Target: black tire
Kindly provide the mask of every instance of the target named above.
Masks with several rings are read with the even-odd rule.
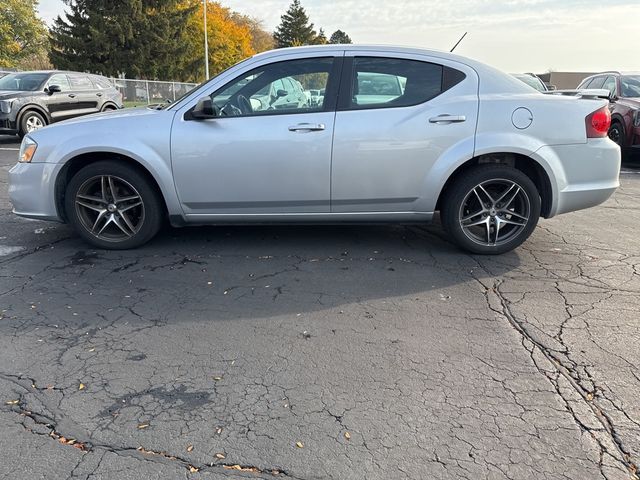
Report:
[[[624,143],[625,134],[623,125],[618,121],[613,121],[608,132],[608,137],[618,145],[622,147]]]
[[[511,166],[500,164],[485,164],[473,167],[459,175],[447,189],[441,201],[441,219],[444,229],[458,246],[474,254],[501,254],[512,250],[520,245],[531,235],[539,220],[541,205],[539,193],[534,183],[526,174]],[[505,202],[514,194],[513,203],[506,205],[487,199],[500,200],[502,184],[504,188]],[[467,228],[462,228],[463,219],[467,219]],[[485,188],[490,197],[486,197],[481,185]],[[504,238],[500,240],[499,233],[503,232]],[[507,188],[512,188],[511,193],[506,194]],[[468,224],[480,222],[479,225],[472,226]],[[499,241],[490,241],[495,236]],[[517,225],[513,221],[522,223]],[[487,207],[493,203],[492,208]],[[498,227],[496,235],[496,222]],[[476,192],[481,192],[479,197]]]
[[[154,237],[162,226],[164,218],[164,204],[157,189],[143,172],[121,161],[110,160],[92,163],[78,171],[67,185],[65,195],[65,211],[69,222],[80,236],[89,243],[99,248],[108,249],[129,249],[138,247],[146,243]],[[80,199],[79,194],[85,197]]]
[[[44,116],[38,112],[34,110],[28,110],[21,115],[19,129],[19,137],[22,138],[30,131],[30,127],[33,123],[40,124],[41,128],[47,125],[47,122]]]

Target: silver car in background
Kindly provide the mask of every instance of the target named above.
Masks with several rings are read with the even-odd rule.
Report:
[[[606,137],[611,118],[605,100],[583,96],[570,97],[539,95],[515,78],[473,60],[443,52],[395,47],[329,45],[275,50],[251,57],[208,81],[173,104],[155,108],[142,108],[72,120],[36,131],[23,139],[18,164],[10,170],[9,193],[16,215],[70,223],[85,240],[98,247],[118,249],[138,247],[152,238],[166,219],[174,226],[197,224],[293,222],[429,222],[437,211],[451,240],[472,253],[493,254],[509,251],[528,239],[539,219],[596,205],[606,200],[619,185],[620,149]],[[325,90],[321,102],[293,101],[289,108],[263,108],[276,97],[284,98],[283,79],[294,79],[300,91]],[[257,102],[263,91],[271,98]]]

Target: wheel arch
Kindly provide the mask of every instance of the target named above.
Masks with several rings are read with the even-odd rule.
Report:
[[[133,167],[141,173],[149,180],[150,184],[159,196],[161,200],[164,210],[163,214],[167,217],[169,211],[166,197],[157,178],[145,165],[133,158],[123,154],[106,151],[97,151],[79,154],[67,160],[56,176],[54,191],[55,204],[57,213],[62,220],[66,222],[68,221],[64,207],[66,188],[68,184],[75,174],[83,168],[93,163],[106,160],[119,161]]]
[[[540,215],[545,218],[550,216],[552,212],[553,200],[553,190],[549,176],[544,167],[532,157],[519,153],[505,151],[501,152],[490,153],[476,156],[464,162],[455,169],[449,176],[440,190],[436,204],[436,210],[440,210],[442,198],[445,196],[447,190],[462,173],[475,166],[481,164],[502,164],[511,166],[519,170],[529,177],[535,185],[541,197],[541,210]]]
[[[47,123],[47,125],[51,124],[52,120],[50,116],[48,111],[43,107],[37,104],[30,103],[25,105],[20,108],[16,117],[16,125],[18,130],[22,129],[21,128],[21,124],[23,116],[29,111],[35,111],[42,115]]]

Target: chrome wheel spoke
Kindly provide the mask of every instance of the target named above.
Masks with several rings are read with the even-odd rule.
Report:
[[[116,194],[116,189],[114,184],[113,177],[109,176],[107,178],[107,182],[109,187],[111,198],[112,203],[117,203],[118,201]]]
[[[123,213],[131,209],[142,205],[142,201],[139,201],[132,204],[128,205],[124,207],[119,208],[119,210],[122,214]]]
[[[105,209],[100,211],[92,227],[91,231],[94,232],[98,225],[101,220],[103,220],[108,213],[109,212]]]
[[[519,189],[515,183],[512,183],[494,203],[499,204],[514,188]],[[517,191],[516,194],[517,196]]]
[[[514,211],[510,210],[502,210],[499,212],[505,215],[516,217],[524,221],[524,222],[528,221],[528,218],[530,217],[522,215]]]
[[[506,224],[524,227],[526,225],[527,221],[518,219],[519,220],[515,220],[504,218],[503,218],[499,220],[501,221],[501,222]]]
[[[495,201],[493,198],[487,191],[483,186],[482,183],[475,188],[479,188],[484,194],[488,199],[492,205],[495,205],[496,202]],[[476,195],[478,195],[477,193],[476,191]]]
[[[479,211],[475,213],[471,214],[468,215],[461,219],[461,222],[465,223],[474,218],[479,216],[483,214],[487,214],[489,212],[484,208]]]
[[[132,234],[136,233],[136,229],[127,216],[124,212],[120,211],[120,217],[124,222],[131,233]]]
[[[102,205],[98,205],[92,204],[86,201],[78,200],[76,198],[76,204],[94,211],[99,212],[106,211]]]
[[[488,225],[490,217],[487,217],[476,221],[465,223],[462,225],[465,227],[471,227],[484,224],[485,223],[487,223]]]
[[[116,214],[112,214],[113,222],[127,237],[131,237],[135,232],[133,228],[130,232],[128,229],[121,221],[121,217],[117,216]]]

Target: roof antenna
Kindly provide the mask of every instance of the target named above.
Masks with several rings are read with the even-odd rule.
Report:
[[[455,49],[461,42],[465,37],[467,34],[467,32],[465,32],[455,45],[453,47],[450,51],[450,53],[454,51]]]

